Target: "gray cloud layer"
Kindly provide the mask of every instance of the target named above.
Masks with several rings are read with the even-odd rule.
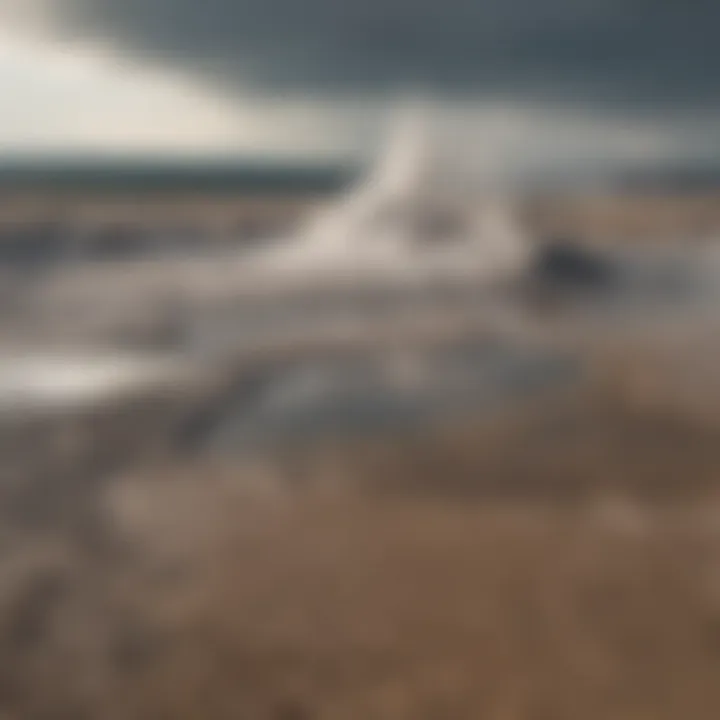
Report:
[[[405,84],[468,94],[531,96],[622,104],[713,106],[720,104],[715,78],[720,68],[720,45],[717,41],[720,5],[716,0],[57,0],[66,30],[77,35],[102,36],[127,51],[195,72],[231,88],[325,93],[391,90]]]

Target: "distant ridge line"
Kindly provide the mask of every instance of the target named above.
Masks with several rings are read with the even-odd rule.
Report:
[[[346,164],[297,164],[163,161],[154,162],[74,160],[63,161],[30,160],[26,161],[0,161],[0,191],[11,192],[99,193],[136,192],[181,192],[220,193],[241,192],[245,194],[305,194],[333,192],[341,189],[357,176],[358,169]]]

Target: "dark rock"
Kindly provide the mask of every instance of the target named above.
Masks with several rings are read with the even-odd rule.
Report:
[[[616,284],[619,278],[619,269],[609,258],[569,240],[560,239],[551,241],[541,248],[534,265],[532,274],[534,279],[550,286],[593,289],[607,289]]]

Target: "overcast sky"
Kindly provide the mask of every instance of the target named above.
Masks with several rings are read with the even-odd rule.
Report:
[[[443,112],[472,136],[474,147],[492,161],[550,158],[642,161],[714,154],[719,138],[720,98],[715,77],[720,65],[720,4],[713,0],[0,0],[0,153],[121,152],[220,155],[329,156],[352,153],[368,145],[382,113],[402,91],[413,90],[437,97]]]

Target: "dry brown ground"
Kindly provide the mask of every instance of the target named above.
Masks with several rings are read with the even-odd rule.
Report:
[[[625,241],[657,242],[716,235],[720,229],[720,194],[716,192],[690,193],[684,195],[668,193],[614,193],[610,191],[606,194],[585,194],[574,197],[549,198],[533,204],[528,210],[528,220],[531,227],[541,232],[566,234],[583,238],[603,239],[614,238]]]
[[[171,194],[87,197],[72,194],[53,196],[26,194],[0,197],[0,226],[33,223],[39,220],[66,222],[84,227],[129,223],[148,228],[176,228],[186,226],[204,229],[209,232],[243,227],[248,223],[258,227],[289,228],[333,199],[325,196],[269,197],[247,197],[240,195]],[[609,188],[604,192],[585,191],[580,193],[534,198],[518,204],[532,232],[569,234],[574,236],[606,239],[641,240],[673,239],[718,233],[720,229],[720,190],[682,193],[644,192],[619,193]]]

